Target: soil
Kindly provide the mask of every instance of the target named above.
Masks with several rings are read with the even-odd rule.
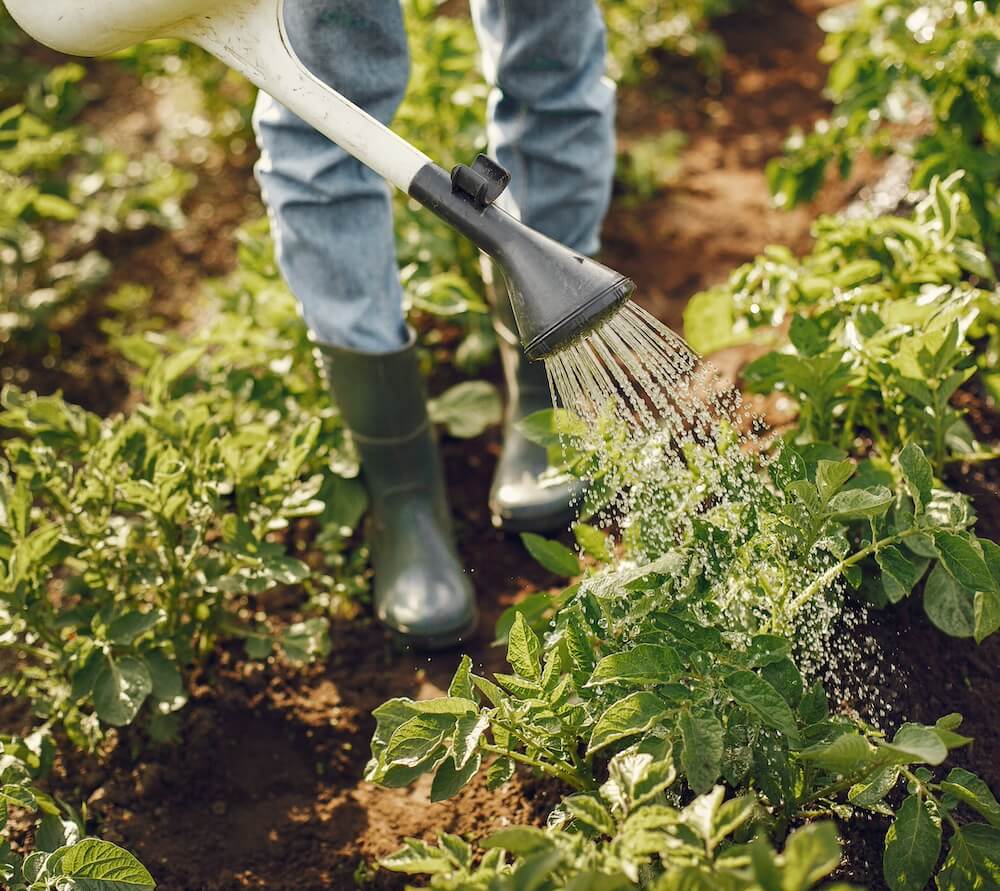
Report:
[[[430,805],[428,783],[401,790],[378,789],[362,781],[375,708],[391,696],[430,697],[444,691],[459,657],[455,652],[428,657],[398,652],[378,625],[362,619],[333,628],[334,652],[326,664],[305,669],[244,663],[235,650],[224,650],[193,679],[192,702],[183,714],[182,745],[157,750],[123,735],[98,761],[73,756],[59,767],[58,792],[70,802],[89,796],[89,810],[102,835],[135,851],[153,872],[162,891],[232,891],[250,889],[312,891],[355,888],[401,889],[404,879],[367,865],[398,848],[403,836],[432,837],[435,830],[482,834],[505,824],[542,821],[560,793],[552,784],[519,774],[503,791],[489,793],[478,779],[447,804]],[[691,134],[676,185],[639,207],[615,207],[609,218],[605,242],[606,261],[634,277],[648,309],[678,328],[685,301],[693,292],[722,279],[771,241],[805,249],[816,206],[785,214],[771,209],[763,169],[792,124],[807,126],[828,109],[820,93],[825,73],[815,57],[821,40],[813,5],[802,2],[759,3],[716,24],[729,49],[721,79],[709,84],[684,67],[666,68],[656,88],[627,89],[621,95],[621,126],[624,140],[675,127]],[[1000,686],[990,667],[1000,661],[1000,635],[977,649],[931,629],[914,597],[906,606],[871,618],[872,631],[892,657],[896,712],[921,720],[960,710],[977,742],[957,758],[1000,788],[1000,755],[993,727]],[[493,430],[475,441],[445,441],[443,448],[462,555],[477,585],[484,619],[478,636],[463,647],[486,674],[502,667],[502,650],[491,646],[492,627],[503,608],[528,593],[553,587],[558,581],[533,564],[516,540],[491,529],[485,502],[499,441]],[[204,179],[192,196],[192,231],[171,237],[145,233],[115,250],[129,277],[152,285],[169,311],[201,277],[226,271],[232,261],[231,234],[254,194],[247,157]],[[81,336],[80,366],[62,378],[31,375],[41,385],[62,386],[78,401],[106,411],[91,374],[108,359]],[[956,469],[956,480],[973,495],[991,537],[1000,533],[997,464],[983,470]],[[881,826],[850,827],[847,878],[878,886],[871,866],[880,862]],[[852,182],[831,184],[817,206],[833,211],[849,202],[872,167],[869,163]],[[980,431],[997,433],[996,419],[972,395]],[[196,204],[211,203],[217,216],[200,222]]]

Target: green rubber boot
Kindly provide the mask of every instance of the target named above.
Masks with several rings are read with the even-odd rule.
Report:
[[[456,551],[440,461],[417,360],[413,334],[408,344],[395,353],[373,354],[325,345],[321,346],[329,383],[342,415],[361,456],[363,477],[371,500],[368,530],[373,562],[375,608],[379,619],[395,632],[404,643],[422,649],[443,649],[457,644],[474,632],[478,618],[474,592]]]
[[[538,411],[553,408],[551,393],[543,361],[529,361],[522,349],[512,308],[502,273],[489,261],[484,261],[487,294],[493,309],[493,323],[497,336],[508,396],[503,429],[503,449],[496,468],[489,501],[494,526],[513,532],[547,532],[565,528],[572,522],[585,487],[579,480],[550,472],[546,449],[523,436],[516,426],[526,417]]]

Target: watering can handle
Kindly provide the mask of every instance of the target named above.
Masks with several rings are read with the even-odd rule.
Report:
[[[288,40],[283,13],[286,0],[0,0],[19,24],[36,39],[64,53],[87,56],[104,55],[150,39],[167,37],[182,38],[198,44],[246,77],[395,186],[408,192],[417,173],[431,163],[429,158],[312,74],[300,60]]]

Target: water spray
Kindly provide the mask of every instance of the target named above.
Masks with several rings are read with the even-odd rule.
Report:
[[[495,204],[511,180],[507,171],[483,155],[470,166],[460,165],[449,174],[430,158],[312,74],[293,49],[284,24],[284,0],[3,0],[14,19],[33,37],[56,50],[72,55],[97,56],[119,51],[152,38],[182,38],[200,46],[237,71],[400,190],[407,193],[475,243],[496,262],[506,278],[522,343],[530,359],[545,359],[590,330],[624,304],[636,288],[628,278],[526,226]]]

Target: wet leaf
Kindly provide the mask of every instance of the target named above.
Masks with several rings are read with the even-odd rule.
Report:
[[[594,753],[618,741],[644,732],[652,727],[666,715],[668,710],[664,702],[654,694],[647,692],[637,692],[614,703],[600,716],[592,732],[587,753]]]
[[[942,839],[940,823],[932,818],[926,806],[918,796],[912,794],[904,801],[886,835],[882,874],[892,891],[921,891],[927,886],[940,854]]]
[[[682,663],[676,652],[668,646],[649,644],[643,644],[628,650],[606,656],[598,663],[586,685],[588,687],[611,683],[657,684],[667,682],[672,677],[682,670]]]
[[[703,794],[711,790],[721,773],[721,764],[723,752],[723,728],[714,714],[699,712],[692,713],[686,709],[680,713],[678,724],[683,742],[683,749],[681,755],[681,766],[692,790],[698,794]]]

